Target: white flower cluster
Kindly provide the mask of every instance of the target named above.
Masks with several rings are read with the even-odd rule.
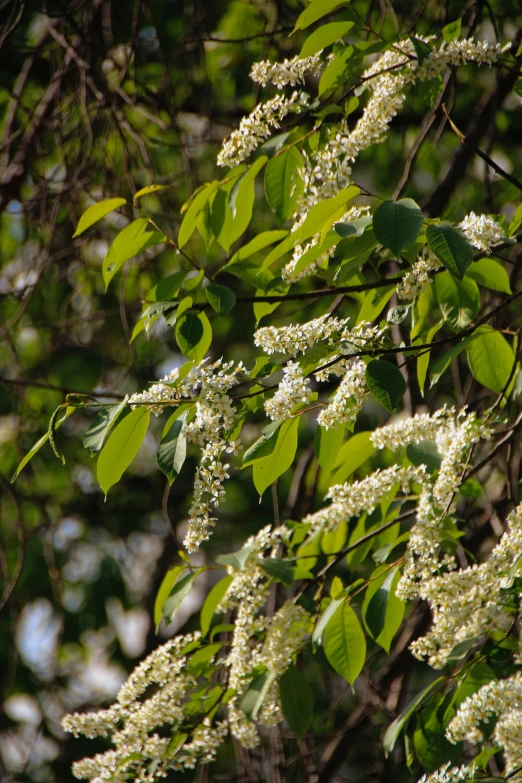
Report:
[[[329,348],[337,350],[342,354],[348,355],[373,344],[382,337],[386,329],[372,326],[366,322],[362,322],[351,329],[347,326],[349,318],[339,319],[333,316],[327,314],[302,324],[293,324],[282,327],[269,326],[258,329],[254,335],[254,343],[268,354],[279,353],[288,354],[294,357],[312,348],[319,342],[325,341]]]
[[[410,532],[404,571],[398,586],[397,593],[404,600],[419,594],[419,585],[424,585],[441,566],[455,567],[454,558],[447,553],[440,561],[441,522],[449,511],[454,496],[460,485],[464,468],[471,448],[481,439],[490,437],[490,429],[472,413],[467,413],[465,409],[459,412],[444,407],[432,416],[421,414],[376,430],[372,433],[371,440],[375,447],[396,450],[409,444],[417,444],[424,440],[434,440],[441,458],[441,464],[436,479],[425,486],[417,503],[416,522]]]
[[[212,727],[209,721],[203,722],[184,743],[180,752],[173,758],[170,746],[170,738],[156,733],[163,726],[168,726],[173,733],[184,721],[183,704],[189,693],[196,685],[195,677],[186,671],[186,654],[199,639],[200,633],[182,635],[157,648],[134,670],[117,694],[117,703],[110,708],[93,713],[67,715],[62,722],[63,729],[76,735],[83,734],[88,737],[110,737],[115,749],[75,762],[73,772],[76,777],[98,783],[112,779],[116,775],[127,778],[131,773],[134,780],[144,783],[166,776],[169,770],[193,769],[197,760],[207,762],[213,759],[228,730],[226,722],[219,723]],[[153,694],[144,699],[144,694],[152,687],[156,688]],[[154,777],[148,776],[151,763],[154,767]]]
[[[286,419],[290,417],[295,406],[301,403],[307,403],[310,399],[312,393],[310,387],[310,383],[308,379],[304,378],[302,369],[298,363],[289,361],[284,369],[283,376],[273,397],[267,400],[264,405],[265,411],[272,420],[281,419]]]
[[[282,62],[261,61],[254,64],[251,69],[250,76],[253,81],[260,84],[264,87],[270,82],[279,89],[289,84],[293,86],[299,83],[303,84],[307,74],[316,75],[320,72],[321,66],[321,52],[302,59],[298,55],[291,59],[286,59]]]
[[[493,681],[483,686],[476,692],[464,700],[448,726],[446,736],[451,742],[456,743],[466,740],[474,744],[483,740],[483,735],[478,726],[482,723],[488,723],[494,717],[500,716],[495,726],[493,737],[503,748],[506,764],[504,775],[509,776],[522,767],[522,676],[520,672],[498,682]]]
[[[522,506],[518,506],[507,518],[508,529],[485,562],[441,576],[432,577],[423,581],[417,593],[430,604],[433,618],[432,628],[425,636],[414,642],[411,648],[414,655],[419,658],[429,656],[429,664],[435,668],[440,668],[445,665],[455,644],[471,640],[496,630],[505,631],[511,626],[514,617],[505,609],[512,600],[506,589],[511,586],[514,576],[509,577],[509,570],[522,551]]]
[[[359,515],[363,512],[371,513],[384,496],[396,485],[401,486],[404,493],[408,493],[410,484],[415,483],[424,484],[428,480],[423,466],[419,467],[401,467],[394,465],[383,470],[377,470],[368,476],[358,481],[354,481],[350,484],[334,485],[328,491],[326,498],[332,500],[332,504],[305,517],[302,521],[310,525],[310,536],[335,530],[342,522]]]
[[[359,360],[353,362],[345,374],[327,406],[319,414],[317,420],[319,424],[327,429],[336,427],[340,424],[347,423],[355,420],[369,391],[366,384],[366,365],[363,361]]]
[[[237,421],[237,414],[227,393],[236,384],[246,370],[240,361],[235,367],[233,362],[225,363],[221,358],[210,365],[205,360],[190,370],[181,381],[179,370],[175,369],[160,382],[144,392],[132,395],[129,401],[130,406],[147,405],[158,415],[167,405],[178,405],[185,399],[191,399],[194,404],[194,416],[190,423],[184,423],[183,431],[187,438],[202,449],[201,461],[196,470],[193,499],[189,513],[189,527],[185,541],[188,552],[195,552],[202,542],[209,538],[209,528],[216,523],[211,510],[218,505],[224,494],[222,483],[227,478],[229,465],[221,461],[223,452],[231,453],[236,450],[238,444],[228,439]]]
[[[474,247],[486,253],[490,253],[492,245],[501,240],[504,235],[502,228],[493,218],[485,214],[477,215],[473,212],[470,212],[459,225],[462,232]]]
[[[450,762],[449,762],[434,772],[429,774],[425,774],[419,779],[418,783],[458,783],[458,781],[465,781],[473,777],[475,770],[474,765],[463,765],[459,767],[452,767]]]
[[[280,127],[280,123],[290,111],[300,111],[308,104],[308,97],[302,92],[295,91],[288,99],[280,94],[263,104],[259,104],[249,115],[241,120],[239,128],[231,133],[225,140],[217,159],[217,165],[231,167],[239,164],[255,150],[261,142],[271,135],[272,130]]]
[[[407,300],[414,299],[423,290],[430,278],[430,274],[439,269],[442,265],[432,251],[425,247],[421,252],[419,257],[409,270],[405,274],[397,286],[396,291],[398,298]]]

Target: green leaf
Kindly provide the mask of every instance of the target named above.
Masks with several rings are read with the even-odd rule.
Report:
[[[442,706],[441,702],[443,698],[442,694],[437,696],[424,706],[417,715],[417,725],[414,732],[413,741],[416,754],[426,772],[432,772],[446,762],[456,765],[460,762],[461,748],[452,744],[445,736],[445,726],[439,711]]]
[[[426,351],[417,357],[417,377],[420,391],[422,396],[424,396],[424,388],[431,355],[431,351]],[[424,334],[421,335],[419,342],[423,344],[430,344],[437,333],[443,325],[443,321],[440,321],[432,327]]]
[[[348,477],[359,467],[363,464],[374,454],[376,450],[370,440],[372,432],[365,431],[356,434],[342,446],[335,464],[336,472],[332,475],[331,484],[337,484],[345,482]]]
[[[432,473],[439,469],[441,464],[442,458],[434,441],[425,439],[416,444],[412,443],[408,445],[406,451],[408,459],[416,466],[426,465],[428,472]]]
[[[212,620],[216,612],[217,608],[221,602],[233,580],[232,575],[227,575],[214,585],[207,596],[201,609],[200,616],[200,623],[202,636],[206,636],[211,626]]]
[[[297,171],[303,164],[302,156],[294,146],[272,158],[267,165],[264,184],[267,201],[270,207],[282,223],[286,222],[295,212],[298,200],[303,190],[302,178],[297,176]]]
[[[251,165],[232,187],[228,204],[232,217],[227,238],[222,245],[227,253],[229,248],[246,230],[252,218],[253,208],[255,197],[255,178],[259,172],[268,160],[267,156],[259,156]],[[220,241],[219,237],[216,238]]]
[[[145,408],[141,407],[135,409],[122,420],[114,429],[102,450],[98,459],[97,468],[97,477],[100,485],[106,496],[112,486],[117,483],[136,456],[147,431],[150,419],[150,411]]]
[[[503,335],[491,327],[485,326],[477,330],[475,337],[466,348],[471,372],[476,381],[485,387],[499,394],[503,391],[509,382],[515,359],[513,350]]]
[[[214,195],[220,184],[217,180],[204,185],[193,197],[189,204],[188,208],[185,213],[178,235],[178,245],[180,248],[184,246],[190,238],[197,224],[197,221],[201,212],[208,202],[210,198]]]
[[[344,439],[345,427],[341,426],[335,429],[326,429],[320,425],[318,425],[315,432],[314,443],[314,452],[320,466],[325,470],[330,471],[334,466]]]
[[[230,566],[239,571],[242,571],[249,556],[254,550],[254,545],[248,545],[237,551],[232,553],[216,557],[216,563],[226,566]]]
[[[426,58],[431,54],[431,47],[425,42],[411,35],[410,39],[413,44],[418,60],[419,66],[421,66]]]
[[[241,263],[244,259],[248,258],[266,247],[287,237],[289,233],[287,230],[276,230],[272,231],[263,232],[235,252],[231,259],[222,269],[227,269],[235,264]]]
[[[119,404],[103,407],[96,416],[92,423],[90,428],[86,431],[83,437],[83,444],[85,448],[90,450],[92,454],[98,453],[102,448],[110,431],[115,423],[118,417],[127,405],[128,398],[127,394],[124,399]]]
[[[114,198],[91,205],[82,215],[78,223],[77,229],[73,235],[74,238],[82,233],[102,218],[119,207],[126,204],[126,200],[122,198]]]
[[[272,454],[277,443],[278,436],[277,432],[282,423],[280,419],[270,425],[259,439],[247,449],[243,456],[243,468],[251,464]]]
[[[508,234],[510,238],[517,234],[519,230],[522,225],[522,204],[520,204],[516,210],[511,221],[509,225]]]
[[[326,628],[330,620],[336,612],[339,607],[344,603],[344,599],[333,599],[319,617],[315,625],[312,637],[312,643],[316,645],[320,644],[321,639]]]
[[[157,633],[160,624],[163,617],[163,607],[174,586],[182,572],[186,569],[186,565],[180,565],[168,570],[164,577],[157,593],[154,605],[154,622]]]
[[[466,276],[463,280],[459,280],[448,272],[443,272],[434,278],[435,289],[440,310],[443,317],[456,332],[463,329],[469,325],[477,316],[480,308],[480,294],[477,284]]]
[[[434,681],[412,700],[400,714],[390,725],[386,731],[383,740],[383,745],[385,752],[387,758],[393,750],[399,736],[412,714],[433,691],[441,686],[445,681],[445,677],[441,676]]]
[[[205,313],[201,312],[197,313],[187,312],[177,319],[175,331],[176,340],[183,355],[192,360],[198,363],[204,358],[212,342],[212,331],[211,326]]]
[[[300,738],[304,737],[313,717],[314,703],[312,690],[308,681],[293,664],[280,676],[279,685],[279,691],[282,711],[288,725]]]
[[[171,486],[179,474],[186,458],[186,438],[183,431],[188,412],[186,411],[177,418],[162,439],[158,448],[156,457],[158,466],[167,478]]]
[[[332,667],[352,685],[355,681],[363,668],[366,656],[366,642],[363,630],[357,616],[349,603],[345,602],[335,613],[326,626],[324,637],[324,650],[327,658]]]
[[[467,239],[456,226],[446,222],[442,222],[436,225],[429,225],[426,230],[426,239],[431,250],[451,274],[460,280],[464,277],[465,272],[472,262],[473,258],[473,247]]]
[[[268,456],[255,462],[253,468],[253,477],[254,485],[261,497],[268,486],[269,486],[291,466],[294,460],[297,447],[297,434],[299,425],[300,417],[295,417],[284,422],[279,430],[277,440],[273,452]]]
[[[190,591],[194,581],[199,574],[206,570],[205,568],[200,568],[188,574],[175,584],[169,596],[162,607],[162,613],[165,618],[167,625],[171,623],[182,604],[183,601]]]
[[[460,37],[461,31],[462,20],[460,18],[446,25],[442,29],[442,33],[444,40],[448,43],[452,42]]]
[[[265,558],[259,561],[262,568],[269,576],[281,582],[286,586],[290,586],[292,584],[294,575],[294,566],[292,562],[278,558]]]
[[[39,450],[49,439],[49,429],[32,447],[29,451],[23,458],[16,469],[11,479],[11,484],[15,481],[22,470]],[[54,430],[58,429],[67,418],[75,412],[76,408],[71,406],[66,408],[64,416],[56,421],[54,425]]]
[[[341,86],[346,80],[345,75],[348,65],[348,63],[355,51],[353,46],[347,46],[340,54],[336,53],[334,57],[328,62],[321,75],[319,83],[318,96],[320,98]]]
[[[403,377],[397,366],[384,360],[379,359],[370,361],[366,369],[366,382],[372,394],[386,409],[392,413],[396,411],[406,391],[406,385]]]
[[[423,214],[416,202],[408,198],[397,201],[384,201],[376,210],[373,217],[373,231],[378,241],[393,252],[395,256],[399,257],[403,249],[414,243],[417,239],[423,227]]]
[[[313,0],[313,2],[301,13],[296,22],[293,32],[302,29],[304,29],[320,19],[330,13],[341,5],[347,4],[348,0]]]
[[[149,221],[144,218],[138,218],[123,229],[117,234],[102,264],[102,273],[106,288],[107,288],[113,277],[125,262],[152,246],[165,241],[164,235],[157,231],[148,231]]]
[[[244,712],[249,719],[255,720],[270,688],[275,679],[275,672],[265,672],[253,680],[243,696],[239,704],[240,709]]]
[[[323,25],[316,30],[305,40],[300,53],[301,58],[309,57],[324,49],[339,40],[354,27],[354,22],[349,21],[347,22],[335,22]]]
[[[163,189],[167,186],[163,185],[154,184],[152,185],[146,186],[142,188],[136,192],[133,198],[133,203],[136,204],[137,200],[142,197],[158,191]]]
[[[482,258],[471,264],[466,271],[466,275],[472,278],[479,284],[492,290],[508,294],[512,294],[509,278],[506,270],[502,264],[497,261],[490,258]]]
[[[295,244],[306,240],[320,232],[324,233],[346,213],[346,204],[358,195],[361,190],[357,187],[352,185],[342,190],[334,197],[323,199],[313,206],[309,211],[306,218],[301,227],[291,234],[290,238],[296,235]]]
[[[209,303],[216,313],[220,316],[226,315],[233,310],[236,302],[236,297],[234,292],[228,287],[212,283],[205,290],[205,294]]]
[[[184,287],[185,291],[190,292],[196,291],[200,286],[203,280],[204,276],[204,270],[200,269],[198,272],[188,275],[184,283]]]
[[[366,629],[372,637],[386,652],[390,651],[391,643],[403,620],[405,608],[405,603],[396,596],[395,592],[400,576],[399,568],[390,569],[386,566],[379,566],[372,575],[366,591],[362,611],[363,618]]]
[[[475,334],[466,338],[447,350],[433,364],[430,376],[430,388],[437,382],[471,341],[475,338]]]

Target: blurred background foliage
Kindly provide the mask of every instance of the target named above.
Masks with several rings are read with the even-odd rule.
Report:
[[[150,430],[136,461],[105,502],[81,438],[91,418],[78,412],[61,427],[58,438],[65,466],[44,446],[12,487],[8,482],[21,458],[47,429],[49,417],[69,392],[81,392],[112,401],[140,389],[182,362],[171,328],[161,318],[128,344],[147,291],[184,262],[162,244],[143,253],[105,291],[100,267],[111,240],[132,214],[112,214],[85,235],[72,239],[78,218],[89,204],[106,197],[130,197],[141,187],[154,183],[168,187],[148,197],[147,207],[167,234],[176,235],[183,203],[201,183],[221,175],[214,162],[222,140],[258,101],[258,89],[247,76],[253,61],[284,58],[298,52],[302,34],[287,37],[305,0],[14,0],[0,1],[0,543],[1,612],[0,617],[0,779],[69,782],[71,760],[94,752],[93,741],[67,739],[58,725],[63,712],[108,703],[134,663],[159,642],[150,621],[157,588],[180,547],[191,486],[190,463],[170,491],[154,460],[160,421]],[[426,214],[458,220],[471,210],[511,215],[521,199],[518,190],[463,147],[446,123],[440,104],[445,103],[455,122],[507,171],[521,176],[522,111],[513,73],[467,67],[449,76],[441,101],[435,102],[423,87],[415,89],[384,143],[360,155],[354,181],[384,198],[406,194],[424,206]],[[520,39],[522,12],[516,0],[356,2],[352,5],[387,39],[409,34],[439,34],[443,25],[461,16],[478,37],[502,41]],[[201,558],[232,549],[272,519],[272,504],[266,496],[260,506],[246,470],[229,484],[216,531]],[[400,780],[382,753],[378,739],[397,708],[397,697],[368,693],[372,716],[361,714],[361,730],[349,751],[351,780]],[[317,721],[313,726],[324,763],[321,780],[345,779],[327,765],[338,747],[332,738],[347,725],[357,700],[349,691],[339,692],[339,683],[317,682]],[[250,304],[243,304],[229,317],[214,318],[212,354],[253,364],[256,355],[250,338],[256,322]],[[286,474],[280,490],[297,518],[320,502],[316,471],[300,482],[312,461],[309,433],[304,429],[294,481]],[[473,396],[473,383],[456,364],[454,371],[425,402],[430,407]],[[194,617],[211,585],[200,579],[167,633],[198,627]],[[260,186],[251,226],[240,242],[244,243],[261,231],[281,227],[267,206]],[[275,313],[279,324],[322,313],[325,306],[288,302]],[[231,747],[212,770],[198,771],[197,778],[237,780]],[[193,241],[200,264],[209,268],[224,261],[222,250]],[[360,431],[374,427],[384,412],[369,402],[356,425]],[[286,780],[304,780],[303,764],[289,765]],[[409,656],[402,667],[414,675],[419,667]],[[311,659],[306,671],[313,680],[321,675]],[[492,479],[490,498],[502,503]],[[482,543],[493,533],[489,526],[480,534]],[[423,402],[413,389],[412,408]]]

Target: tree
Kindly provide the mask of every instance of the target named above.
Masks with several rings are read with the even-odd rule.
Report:
[[[175,221],[162,201],[170,180],[140,183],[130,198],[114,192],[88,206],[75,226],[74,237],[112,235],[99,275],[107,292],[135,257],[132,301],[143,300],[129,340],[151,357],[165,345],[177,347],[160,377],[142,391],[123,377],[115,388],[72,389],[51,415],[47,432],[23,458],[13,478],[22,478],[49,446],[64,461],[75,422],[91,415],[82,442],[96,460],[96,477],[112,517],[126,507],[123,486],[140,514],[148,502],[122,477],[133,465],[150,462],[152,445],[164,478],[163,509],[169,525],[169,497],[179,521],[160,557],[152,614],[156,630],[172,624],[180,630],[147,654],[122,685],[112,706],[65,716],[64,730],[102,741],[72,772],[91,781],[222,778],[236,780],[519,780],[522,773],[518,621],[521,553],[519,365],[521,205],[516,144],[520,115],[520,21],[515,8],[478,3],[444,13],[421,6],[412,14],[398,6],[389,18],[379,18],[371,4],[315,0],[295,15],[290,43],[279,43],[279,57],[254,62],[249,75],[267,94],[224,140],[216,160],[222,171],[192,192]],[[182,614],[202,584],[206,596],[197,615]],[[115,629],[125,615],[120,601],[105,604]],[[74,654],[64,646],[62,677],[74,669]],[[8,495],[23,533],[21,504],[11,489]],[[6,599],[17,582],[5,562]],[[158,274],[141,271],[155,258],[164,259]],[[241,42],[272,37],[257,30]],[[125,281],[119,306],[127,307]],[[73,384],[69,369],[61,385]],[[176,538],[184,527],[183,549]]]

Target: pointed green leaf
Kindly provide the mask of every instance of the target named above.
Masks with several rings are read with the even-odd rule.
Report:
[[[181,606],[183,601],[191,590],[193,583],[197,576],[205,570],[205,568],[200,568],[188,574],[175,584],[169,596],[163,605],[162,609],[162,613],[166,621],[167,626],[172,621]]]
[[[49,439],[49,429],[33,446],[23,458],[16,469],[11,479],[11,484],[15,481],[22,470],[39,450]],[[75,412],[76,408],[71,406],[66,408],[66,412],[62,418],[57,420],[54,426],[56,431],[66,419]]]
[[[393,364],[384,360],[370,360],[366,370],[366,379],[368,387],[373,395],[386,409],[392,413],[396,411],[406,391],[406,385],[403,377],[399,369]]]
[[[151,231],[147,230],[150,224],[146,218],[139,218],[128,225],[117,234],[102,264],[102,273],[106,288],[114,276],[125,262],[152,246],[165,241],[164,235],[157,231]]]
[[[444,26],[442,30],[442,34],[445,42],[450,43],[459,38],[461,33],[462,20],[460,18]]]
[[[214,585],[207,596],[200,612],[200,623],[202,636],[206,636],[211,627],[212,621],[217,609],[233,580],[232,575],[227,575]]]
[[[389,652],[393,638],[400,627],[404,616],[405,604],[395,593],[400,576],[399,568],[390,569],[386,566],[379,566],[374,572],[366,590],[362,611],[365,627],[374,640],[387,652]]]
[[[433,691],[441,686],[447,679],[441,676],[434,681],[412,700],[400,714],[390,725],[384,734],[383,745],[386,757],[388,757],[394,748],[399,735],[413,713],[417,708]]]
[[[300,738],[304,738],[306,732],[312,721],[314,707],[312,690],[308,681],[294,665],[290,666],[279,679],[279,691],[282,711],[288,725]]]
[[[272,453],[267,457],[255,462],[253,468],[253,476],[254,484],[260,496],[262,496],[265,490],[293,464],[297,447],[297,434],[299,425],[300,417],[295,417],[285,421],[279,430],[276,444]]]
[[[373,231],[378,241],[393,252],[395,256],[399,257],[402,251],[417,240],[423,226],[423,214],[416,202],[408,198],[397,201],[385,201],[376,209],[373,218]]]
[[[461,281],[447,272],[435,276],[434,282],[438,303],[443,317],[456,332],[463,329],[469,325],[477,316],[480,308],[480,292],[476,283],[467,276]]]
[[[465,272],[472,262],[473,258],[473,247],[467,239],[456,226],[446,222],[442,222],[436,225],[429,225],[426,230],[426,238],[430,248],[436,256],[451,274],[460,280],[464,277]]]
[[[178,238],[178,245],[181,249],[187,243],[196,227],[199,215],[210,199],[214,195],[220,184],[217,180],[204,185],[193,197],[189,204],[180,227]]]
[[[324,49],[339,40],[354,27],[354,22],[350,21],[346,22],[335,22],[323,25],[316,30],[305,40],[300,53],[301,58],[309,57]]]
[[[296,22],[293,32],[302,29],[304,29],[342,5],[348,4],[348,0],[313,0],[313,2],[301,13]]]
[[[359,467],[365,462],[374,454],[376,450],[370,439],[372,432],[365,431],[356,434],[345,443],[341,448],[335,464],[336,471],[331,478],[330,485],[342,483]]]
[[[248,545],[237,551],[232,553],[216,557],[216,563],[226,566],[230,566],[239,571],[242,571],[249,556],[254,550],[254,545]]]
[[[186,565],[180,565],[168,570],[164,577],[157,593],[154,605],[154,622],[156,630],[156,633],[163,617],[163,606],[182,572],[186,569]]]
[[[349,603],[345,602],[335,613],[326,626],[324,637],[324,649],[326,656],[332,667],[352,685],[355,681],[363,668],[366,656],[366,643],[365,636],[357,616]]]
[[[289,586],[292,584],[294,575],[294,563],[278,558],[263,558],[260,562],[262,569],[270,576],[278,581],[282,582],[285,586]]]
[[[295,147],[291,147],[270,160],[265,171],[265,194],[270,207],[282,223],[286,222],[295,212],[298,200],[303,190],[302,178],[298,176],[298,171],[303,165],[302,157]]]
[[[133,201],[136,205],[137,200],[142,197],[158,191],[163,189],[167,186],[163,185],[154,184],[152,185],[146,186],[137,191],[134,196]]]
[[[91,205],[83,214],[80,219],[76,230],[72,237],[74,238],[82,233],[102,218],[119,207],[126,204],[126,200],[122,198],[114,198]]]
[[[119,404],[103,407],[96,416],[92,423],[90,428],[86,431],[83,437],[83,444],[85,448],[90,450],[92,454],[98,453],[102,448],[108,436],[118,417],[127,405],[128,396],[126,396]]]
[[[512,237],[517,234],[519,230],[522,225],[522,203],[517,208],[511,220],[509,225],[508,232],[509,237]]]
[[[278,436],[277,432],[282,423],[281,420],[277,420],[270,425],[259,439],[246,450],[243,457],[243,468],[251,464],[272,454],[277,443]]]
[[[413,44],[418,60],[419,66],[421,66],[426,58],[431,54],[431,47],[425,42],[411,35],[410,39]]]
[[[319,617],[316,622],[312,636],[312,643],[315,645],[319,645],[326,627],[338,608],[344,603],[344,599],[333,599]]]
[[[135,409],[118,424],[109,437],[99,456],[97,466],[97,477],[100,485],[106,496],[112,486],[117,483],[136,456],[147,431],[150,419],[150,411],[145,408],[141,407]]]
[[[434,441],[425,439],[417,443],[410,443],[407,447],[406,451],[408,459],[416,466],[425,465],[429,473],[433,473],[440,468],[442,458]]]
[[[205,290],[205,294],[209,303],[216,313],[220,316],[226,315],[233,310],[236,302],[236,297],[234,292],[228,287],[212,283]]]
[[[186,438],[183,431],[188,412],[183,412],[174,422],[161,441],[157,451],[156,457],[158,466],[167,478],[171,485],[178,476],[185,461],[186,455]]]

